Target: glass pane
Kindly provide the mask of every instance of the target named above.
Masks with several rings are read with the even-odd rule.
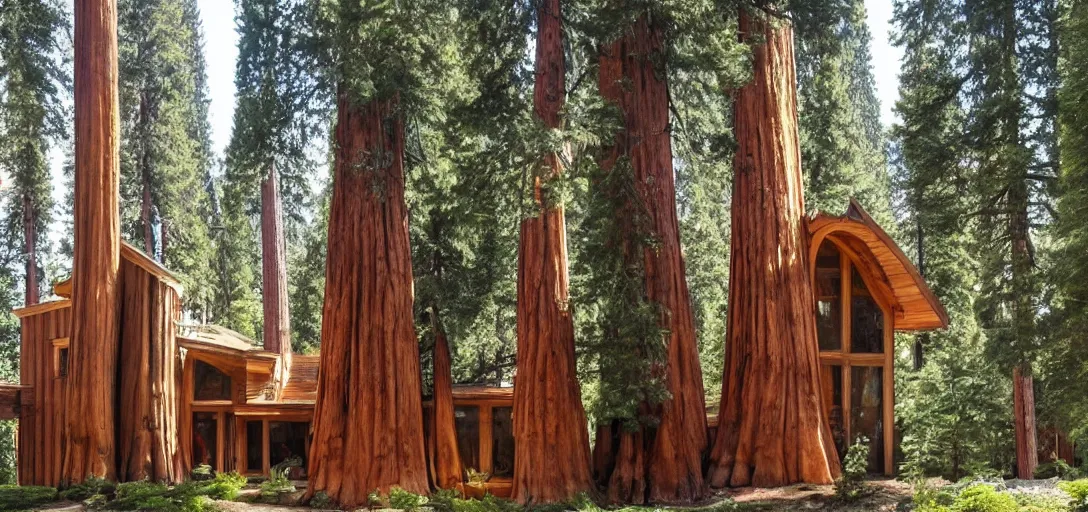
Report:
[[[59,363],[59,377],[67,377],[68,373],[69,348],[61,348],[59,351],[59,357],[58,355]]]
[[[246,467],[248,471],[263,471],[262,462],[263,430],[262,421],[249,421],[246,424],[247,440]]]
[[[852,287],[851,302],[852,311],[851,324],[851,353],[884,353],[884,323],[883,312],[871,295],[863,279],[856,269],[852,269],[851,283]]]
[[[824,241],[821,245],[816,257],[816,290],[817,322],[819,346],[820,350],[829,351],[840,351],[842,346],[841,326],[841,270],[840,263],[841,257],[839,252],[832,242]]]
[[[211,466],[213,470],[219,470],[216,463],[217,445],[217,413],[203,412],[194,412],[193,416],[192,441],[192,456],[194,467],[203,464]]]
[[[882,472],[884,463],[883,385],[883,367],[862,367],[856,366],[851,368],[851,434],[854,441],[863,436],[868,438],[870,447],[869,468],[870,472]]]
[[[514,460],[514,446],[512,418],[512,407],[494,407],[492,411],[492,475],[498,477],[512,477]]]
[[[287,469],[287,477],[294,480],[306,478],[308,440],[309,422],[269,422],[269,445],[270,463],[273,467],[282,463]]]
[[[194,369],[194,400],[230,400],[231,379],[225,374],[213,366],[197,359]]]
[[[457,442],[463,468],[476,470],[480,470],[480,462],[479,409],[475,406],[455,407],[455,426],[457,434]]]
[[[841,365],[823,365],[821,370],[822,392],[825,410],[829,420],[832,436],[841,461],[845,453],[845,440],[846,434],[843,419],[842,369]]]

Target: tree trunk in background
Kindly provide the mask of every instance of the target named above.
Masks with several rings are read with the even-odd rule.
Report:
[[[812,286],[806,262],[807,238],[803,225],[804,206],[797,125],[795,68],[791,27],[783,21],[766,22],[751,18],[742,7],[739,29],[745,41],[764,39],[765,43],[753,48],[753,80],[738,92],[735,103],[735,129],[738,145],[735,155],[732,213],[733,221],[727,343],[720,423],[707,474],[711,486],[779,486],[797,482],[828,484],[839,475],[839,463],[820,396],[818,351]]]
[[[167,483],[179,483],[185,478],[179,449],[178,404],[179,374],[175,323],[180,306],[178,293],[135,264],[125,261],[120,270],[121,317],[122,321],[119,400],[122,405],[118,415],[118,431],[119,479],[126,481],[148,480]]]
[[[145,253],[153,259],[158,260],[155,250],[153,227],[152,210],[150,156],[147,149],[147,141],[142,141],[140,145],[140,175],[142,191],[141,200],[141,222],[143,226]],[[148,109],[148,100],[145,92],[141,91],[140,95],[139,116],[139,125],[150,123]]]
[[[69,364],[65,398],[65,423],[62,444],[64,455],[61,477],[62,486],[78,483],[91,476],[115,479],[114,422],[118,345],[117,285],[120,244],[119,215],[119,138],[117,20],[116,0],[78,0],[74,7],[74,17],[75,151],[74,239],[72,311]]]
[[[1017,477],[1021,479],[1034,479],[1034,472],[1038,462],[1038,456],[1033,385],[1033,379],[1029,368],[1018,366],[1013,369],[1014,426],[1017,468]]]
[[[403,176],[404,125],[395,98],[356,106],[346,91],[338,95],[338,119],[335,134],[335,173],[329,216],[326,282],[321,335],[321,369],[315,410],[308,497],[321,490],[343,507],[367,506],[370,491],[388,492],[394,485],[415,493],[428,493],[428,482],[424,446],[419,355],[413,320],[413,288]]]
[[[689,503],[703,496],[705,488],[702,472],[702,455],[708,443],[704,392],[684,263],[680,247],[669,126],[669,98],[665,77],[655,75],[655,62],[663,53],[663,37],[661,27],[653,26],[644,18],[639,19],[625,36],[604,48],[600,58],[600,90],[606,100],[618,103],[624,114],[624,129],[617,137],[612,161],[623,155],[629,156],[634,174],[634,183],[650,217],[648,221],[657,245],[643,251],[646,280],[646,297],[663,308],[660,325],[668,331],[666,366],[654,370],[661,373],[672,398],[647,413],[659,419],[659,426],[644,433],[622,432],[608,494],[615,501],[640,503],[645,499],[658,503]]]
[[[40,299],[40,287],[38,281],[36,243],[37,239],[36,226],[37,216],[29,195],[24,195],[23,201],[24,242],[26,253],[26,289],[25,304],[30,306],[38,303]]]
[[[434,439],[434,452],[431,457],[434,467],[434,483],[436,488],[447,489],[456,489],[462,482],[462,465],[458,448],[452,392],[451,358],[446,336],[435,310],[432,314],[432,324],[434,329],[435,341],[433,352],[433,370],[434,382],[432,428]]]
[[[545,155],[534,184],[536,215],[523,220],[520,229],[518,259],[517,336],[517,376],[514,383],[513,423],[515,443],[512,499],[522,504],[560,502],[592,489],[588,429],[577,377],[572,316],[569,307],[569,282],[564,209],[546,196],[545,181],[557,178],[562,172],[559,155]],[[565,102],[565,72],[559,0],[547,0],[537,5],[538,29],[535,65],[534,114],[549,129],[561,128],[560,112]]]
[[[290,321],[288,297],[285,237],[284,233],[282,207],[280,198],[277,171],[273,163],[261,183],[261,232],[262,254],[263,336],[264,349],[281,355],[281,361],[274,377],[276,396],[279,396],[289,371],[291,360]]]

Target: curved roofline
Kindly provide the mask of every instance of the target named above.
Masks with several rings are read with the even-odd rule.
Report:
[[[810,256],[818,247],[818,243],[828,236],[841,232],[857,238],[856,234],[852,233],[853,229],[862,228],[872,233],[880,244],[897,260],[936,318],[935,321],[924,321],[916,325],[908,324],[895,328],[907,330],[928,330],[944,328],[949,325],[949,318],[946,310],[929,287],[915,266],[894,241],[871,217],[855,199],[851,198],[847,211],[842,216],[835,216],[819,213],[812,219],[808,221],[808,229],[810,237]],[[900,299],[895,293],[897,287],[889,283],[896,300]],[[879,261],[869,248],[870,254],[875,260]],[[810,265],[814,264],[814,259],[810,257]],[[887,275],[884,266],[880,268]]]

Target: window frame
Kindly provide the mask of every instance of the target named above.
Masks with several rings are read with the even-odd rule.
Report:
[[[66,380],[70,366],[70,338],[66,337],[52,340],[53,354],[53,373],[54,379]],[[61,352],[68,351],[69,357],[64,360],[65,364],[62,373],[61,360]]]
[[[859,264],[860,259],[853,250],[829,234],[814,240],[810,253],[815,255],[823,243],[832,243],[840,255],[840,299],[841,345],[839,350],[819,350],[820,372],[827,366],[841,366],[843,425],[847,447],[853,443],[852,416],[852,366],[882,367],[882,409],[884,464],[884,475],[894,475],[894,313],[889,299],[883,296],[871,282],[873,278],[865,267]],[[883,314],[883,353],[852,353],[853,281],[855,269],[869,290],[870,295]],[[814,256],[809,266],[814,293],[816,288],[816,262]],[[814,296],[814,309],[818,298]]]

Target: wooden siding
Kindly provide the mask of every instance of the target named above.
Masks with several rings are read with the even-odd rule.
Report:
[[[68,337],[71,325],[71,305],[60,307],[42,305],[37,306],[41,313],[21,317],[21,340],[20,373],[22,385],[33,388],[33,402],[21,411],[19,423],[18,448],[18,480],[21,485],[40,485],[55,486],[59,483],[62,458],[61,443],[65,378],[57,376],[54,371],[54,340]]]

